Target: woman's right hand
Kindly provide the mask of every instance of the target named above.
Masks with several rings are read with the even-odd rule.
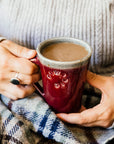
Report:
[[[28,96],[34,92],[35,90],[35,89],[32,84],[38,81],[40,77],[39,70],[39,68],[33,63],[28,59],[30,59],[36,56],[36,52],[35,50],[31,50],[27,48],[21,46],[9,40],[5,40],[0,43],[0,94],[2,94],[9,98],[13,99],[14,100]],[[16,74],[17,73],[19,74],[18,77],[20,80],[20,85],[15,85],[10,82],[11,78],[14,78]]]

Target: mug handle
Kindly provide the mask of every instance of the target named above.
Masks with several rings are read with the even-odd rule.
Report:
[[[43,91],[43,87],[37,82],[33,84],[33,85],[38,93],[39,94],[43,97],[44,97],[45,93]],[[39,66],[39,61],[38,57],[37,57],[30,59],[30,61]]]

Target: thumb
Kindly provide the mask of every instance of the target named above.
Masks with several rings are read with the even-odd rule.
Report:
[[[36,50],[32,50],[25,47],[19,45],[9,40],[6,40],[2,42],[3,47],[4,47],[14,55],[18,57],[23,57],[29,59],[30,59],[36,56],[36,52],[37,54]]]
[[[102,90],[106,88],[107,90],[107,81],[109,77],[98,75],[89,71],[87,73],[87,82],[94,87],[98,88],[98,89]]]

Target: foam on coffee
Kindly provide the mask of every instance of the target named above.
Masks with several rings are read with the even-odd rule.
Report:
[[[64,42],[60,43],[57,43],[49,45],[42,50],[42,55],[47,58],[52,60],[64,62],[69,61],[81,60],[82,59],[89,54],[88,53],[88,52],[83,46],[72,43]]]

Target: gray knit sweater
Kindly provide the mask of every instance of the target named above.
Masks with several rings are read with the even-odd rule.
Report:
[[[93,53],[91,58],[90,69],[95,72],[102,73],[114,73],[114,0],[0,0],[0,35],[5,37],[21,45],[25,46],[29,48],[36,48],[39,43],[49,38],[62,36],[73,37],[81,39],[89,43],[93,49]]]

